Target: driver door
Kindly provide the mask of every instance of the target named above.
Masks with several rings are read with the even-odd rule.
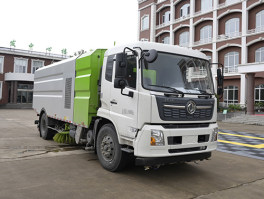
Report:
[[[122,92],[120,88],[115,88],[113,83],[111,87],[110,108],[110,115],[117,129],[116,129],[120,136],[130,138],[135,138],[137,131],[137,121],[138,113],[137,109],[138,105],[138,87],[137,82],[138,78],[137,57],[133,55],[127,57],[127,73],[125,79],[127,81],[127,85]],[[133,92],[133,97],[126,96],[129,92],[129,91]],[[114,64],[114,78],[116,73],[116,61]]]

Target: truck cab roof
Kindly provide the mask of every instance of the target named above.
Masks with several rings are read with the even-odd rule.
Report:
[[[143,50],[147,50],[154,49],[161,52],[165,52],[174,54],[178,54],[182,55],[195,57],[204,59],[208,60],[208,59],[205,54],[200,52],[199,50],[195,50],[184,47],[182,47],[175,45],[164,44],[151,42],[134,42],[136,43],[131,43],[127,45],[123,45],[117,46],[106,51],[105,56],[116,54],[122,52],[126,46],[132,49],[135,47],[139,47]]]

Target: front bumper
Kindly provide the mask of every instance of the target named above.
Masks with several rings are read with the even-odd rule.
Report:
[[[171,157],[185,155],[193,154],[206,153],[213,151],[217,148],[217,141],[211,141],[212,137],[213,130],[218,126],[215,122],[207,127],[193,128],[177,128],[171,129],[165,128],[161,125],[145,125],[138,133],[137,137],[134,141],[133,146],[134,144],[134,155],[139,158],[152,158]],[[165,143],[164,146],[150,146],[151,134],[151,130],[153,129],[162,131],[164,135],[164,139]],[[182,140],[180,144],[174,144],[168,143],[168,137],[173,137],[175,136],[181,137]],[[198,136],[202,135],[208,135],[209,137],[208,141],[204,142],[198,142]]]
[[[208,152],[204,153],[192,154],[176,156],[168,157],[147,158],[140,157],[136,158],[135,163],[135,165],[140,166],[150,166],[161,165],[172,164],[182,162],[199,161],[197,160],[203,161],[201,160],[207,159],[211,157],[211,152]]]

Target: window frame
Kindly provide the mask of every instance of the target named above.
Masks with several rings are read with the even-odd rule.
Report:
[[[163,44],[170,44],[170,36],[167,36],[163,38],[162,41]],[[165,39],[168,40],[168,43],[165,43]]]
[[[36,74],[34,73],[33,72],[33,66],[34,68],[33,63],[34,61],[38,61],[42,62],[43,65],[40,67],[38,68],[44,67],[44,65],[45,61],[43,60],[36,59],[32,59],[31,62],[31,74]],[[36,73],[37,68],[35,71]]]
[[[239,52],[235,51],[231,51],[227,53],[224,56],[224,72],[227,73],[233,72],[237,72],[237,68],[239,64]],[[230,65],[230,60],[231,58],[229,57],[233,56],[234,57],[233,60],[234,65]],[[236,63],[236,56],[238,57],[237,59],[238,63],[236,65],[235,61]],[[228,66],[226,63],[226,57],[228,61],[227,60],[228,64]],[[232,70],[229,69],[232,68]],[[232,53],[234,54],[231,54]]]
[[[2,96],[3,88],[3,81],[0,81],[0,100],[2,100]]]
[[[2,67],[0,69],[0,74],[3,74],[4,73],[4,56],[0,56],[0,60],[1,58],[3,60],[2,63]]]
[[[104,76],[105,80],[109,82],[113,82],[113,73],[114,63],[114,59],[116,55],[117,54],[112,54],[114,55],[109,55],[107,58],[105,69],[105,73]],[[111,68],[109,67],[110,68],[106,67],[110,65],[107,64],[110,62],[112,62],[112,66]],[[109,69],[111,70],[111,81],[110,78],[110,73],[107,73],[108,68]],[[111,59],[113,60],[110,60]]]
[[[149,15],[143,15],[141,18],[141,31],[148,30],[149,28]],[[143,27],[143,24],[145,23],[143,23],[146,18],[147,18],[147,27]]]
[[[189,42],[189,38],[190,34],[189,36],[189,31],[186,31],[182,32],[179,36],[179,46],[181,46],[186,47],[184,46],[189,46],[190,40]],[[186,37],[188,41],[184,43],[180,42],[182,41],[182,36],[187,34],[188,32],[188,36]]]
[[[190,4],[188,3],[186,4],[184,4],[180,9],[180,18],[188,17],[190,14]],[[187,14],[186,15],[182,15],[184,14],[184,10],[185,12],[187,9]]]
[[[13,70],[15,74],[16,72],[15,68],[16,70],[16,61],[19,60],[25,60],[26,61],[25,72],[26,73],[28,73],[28,59],[21,57],[15,57],[14,60],[14,66]]]
[[[203,26],[200,30],[200,41],[205,41],[205,42],[210,40],[211,38],[212,40],[212,25],[205,25],[207,26]],[[205,37],[202,38],[202,34],[204,36],[204,32],[206,31],[206,27],[208,29],[207,32],[209,37],[205,38]]]
[[[262,100],[261,97],[261,91],[264,92],[264,84],[260,84],[256,86],[255,87],[254,92],[255,90],[254,95],[254,103],[259,102],[264,102],[264,97]],[[257,91],[258,93],[258,99],[256,98],[257,96]]]
[[[226,21],[225,24],[225,35],[229,37],[234,37],[239,36],[240,30],[240,18],[236,17],[234,18],[232,18]],[[231,30],[231,27],[235,27],[235,31],[233,32],[229,31]]]
[[[260,11],[256,14],[256,29],[264,29],[264,10],[262,10]],[[258,16],[260,18],[259,21],[260,24],[257,24],[258,20]],[[263,22],[263,27],[262,25]]]
[[[204,12],[211,11],[209,10],[213,8],[213,1],[211,0],[201,0],[201,12]],[[211,4],[211,6],[206,6],[204,5],[208,5]]]
[[[162,16],[162,23],[170,23],[170,19],[171,15],[170,17],[170,11],[166,11]],[[167,17],[169,18],[168,19],[168,21],[165,21]],[[167,15],[168,15],[169,16],[167,16]]]
[[[264,46],[259,48],[255,51],[255,62],[264,62]],[[259,60],[257,60],[257,53],[259,53]]]
[[[224,86],[224,90],[223,99],[224,103],[228,104],[227,105],[231,104],[235,104],[239,103],[238,101],[239,95],[238,97],[239,93],[239,89],[238,86],[230,85],[225,87]],[[233,99],[229,99],[229,91],[233,91]],[[236,90],[237,92],[237,99],[235,99],[236,97]],[[226,96],[227,98],[227,99],[225,98]],[[225,93],[226,91],[226,95]],[[233,102],[230,102],[231,101]]]

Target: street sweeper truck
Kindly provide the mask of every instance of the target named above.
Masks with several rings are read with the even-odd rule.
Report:
[[[139,42],[131,44],[112,48],[107,50],[103,49],[98,49],[79,56],[70,58],[38,69],[35,74],[34,85],[33,106],[39,117],[35,122],[43,139],[53,139],[57,141],[67,143],[72,142],[93,148],[97,154],[100,164],[109,171],[117,171],[125,167],[132,159],[135,165],[154,166],[208,159],[217,146],[217,100],[209,61],[205,55],[197,50],[193,50],[177,46],[147,42]],[[218,95],[222,95],[223,74],[221,69],[217,69],[217,84],[216,88]]]

